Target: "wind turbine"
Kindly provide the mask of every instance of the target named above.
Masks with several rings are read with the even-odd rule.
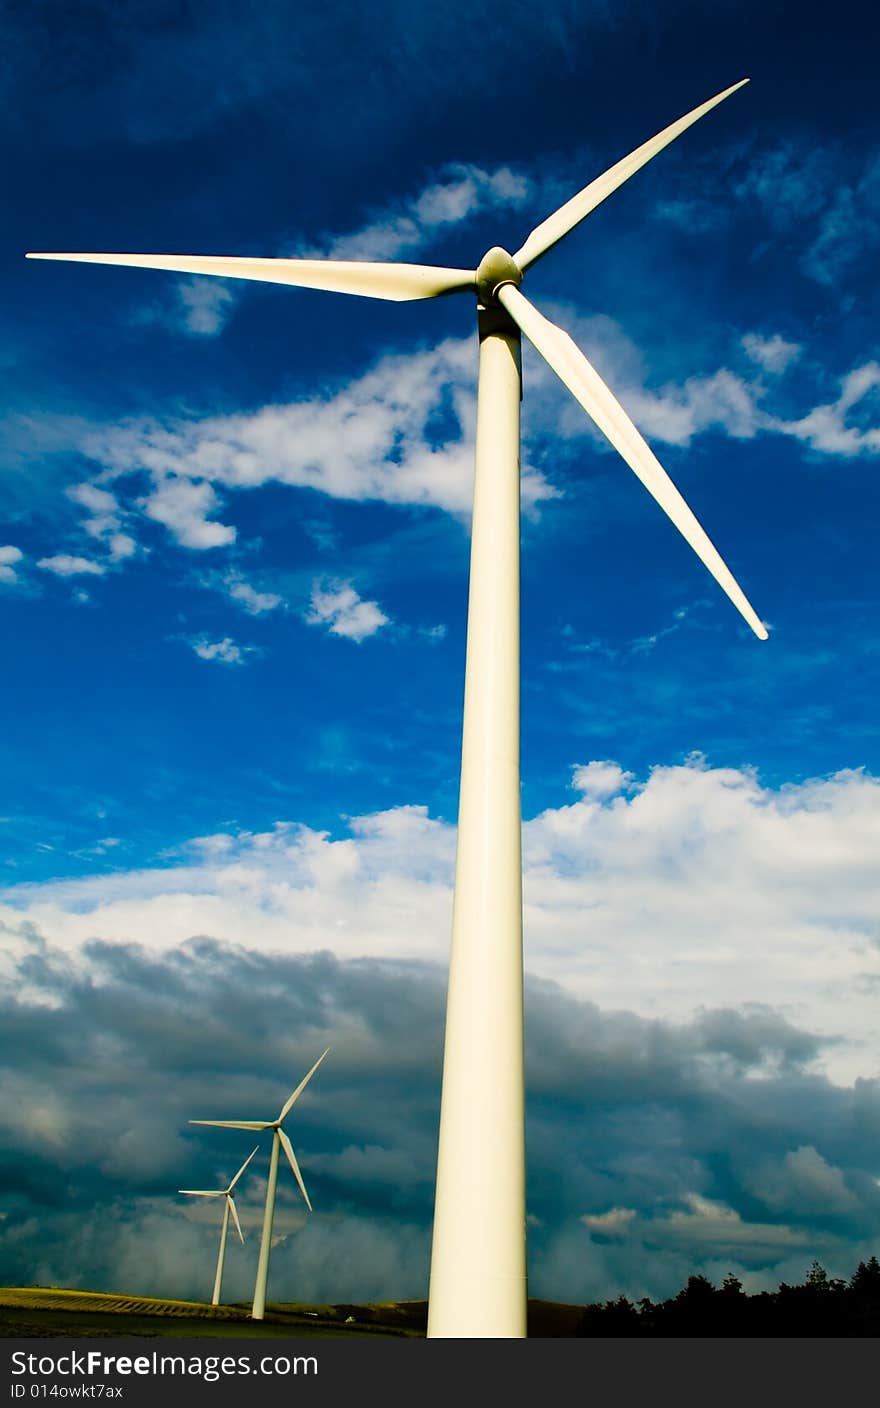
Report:
[[[221,1285],[225,1258],[226,1242],[230,1211],[241,1243],[243,1244],[244,1240],[232,1193],[233,1188],[258,1150],[258,1145],[248,1157],[225,1189],[211,1190],[179,1189],[178,1193],[209,1198],[224,1197],[224,1210],[215,1278],[211,1304],[216,1305],[220,1303]]]
[[[252,1318],[261,1321],[264,1317],[279,1157],[279,1149],[283,1148],[308,1209],[312,1209],[290,1139],[283,1128],[283,1122],[331,1048],[327,1048],[283,1105],[277,1119],[270,1121],[190,1120],[192,1124],[258,1131],[269,1129],[273,1131],[262,1233],[252,1312]]]
[[[40,254],[33,257],[125,265],[272,282],[398,301],[424,299],[455,293],[477,295],[480,355],[458,838],[428,1319],[428,1337],[518,1338],[526,1335],[521,849],[519,758],[519,411],[521,395],[520,334],[524,333],[676,526],[760,640],[768,633],[712,543],[620,404],[570,337],[540,313],[519,289],[525,273],[618,187],[690,126],[749,80],[744,79],[687,113],[599,176],[535,228],[514,255],[497,246],[489,250],[475,270],[393,263],[146,254]]]

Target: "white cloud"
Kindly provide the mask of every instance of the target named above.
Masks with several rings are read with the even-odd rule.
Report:
[[[229,282],[214,276],[194,276],[169,284],[163,279],[157,285],[157,295],[149,302],[135,309],[131,315],[131,321],[140,326],[157,326],[177,334],[182,333],[188,337],[205,338],[215,337],[222,332],[235,308],[250,286],[242,281]]]
[[[112,493],[89,482],[83,482],[68,488],[68,496],[90,510],[92,514],[103,519],[110,518],[114,519],[114,526],[119,507],[116,498]]]
[[[36,562],[38,567],[60,576],[87,575],[103,575],[106,569],[101,563],[78,556],[60,554],[40,559]]]
[[[621,399],[646,438],[687,447],[696,434],[718,429],[734,439],[751,439],[763,426],[757,401],[762,391],[725,367],[707,376],[690,377],[679,387],[667,385],[655,391],[633,386],[621,389]]]
[[[470,512],[473,475],[476,351],[472,338],[445,341],[427,351],[382,357],[371,370],[330,395],[283,405],[269,405],[255,412],[161,426],[149,420],[92,434],[84,447],[115,476],[146,470],[154,477],[156,488],[141,504],[150,517],[166,524],[185,547],[206,548],[227,544],[235,538],[235,529],[208,520],[219,506],[212,484],[240,490],[273,482],[317,490],[337,499],[432,505],[466,516]],[[524,466],[522,497],[527,508],[556,493],[540,474]]]
[[[110,535],[108,544],[112,561],[119,561],[133,556],[137,550],[137,544],[131,536],[123,533],[114,533]]]
[[[296,249],[298,256],[364,260],[392,259],[418,251],[445,227],[458,224],[487,209],[520,208],[532,193],[532,183],[525,175],[505,166],[492,171],[473,165],[453,164],[444,169],[437,180],[426,186],[418,196],[375,214],[371,220],[359,230],[336,236],[325,235],[314,247]]]
[[[786,1152],[781,1160],[763,1160],[748,1178],[752,1193],[774,1212],[797,1212],[801,1215],[842,1216],[853,1213],[858,1207],[858,1199],[848,1187],[841,1169],[833,1166],[810,1144]]]
[[[583,1215],[580,1220],[593,1232],[597,1232],[605,1236],[623,1236],[630,1230],[630,1225],[638,1215],[635,1209],[616,1207],[602,1214],[592,1215]]]
[[[751,202],[757,198],[776,229],[784,229],[816,218],[825,207],[834,188],[829,151],[816,145],[808,147],[798,142],[783,141],[773,148],[754,154],[741,181],[734,186],[734,192],[740,199]]]
[[[236,539],[236,528],[208,519],[219,507],[218,497],[209,483],[167,473],[159,476],[153,492],[141,501],[141,506],[148,517],[166,526],[181,546],[201,550],[228,545]]]
[[[255,647],[241,646],[228,637],[218,641],[211,641],[205,637],[198,637],[188,642],[199,658],[224,664],[244,664],[247,655],[255,653]]]
[[[520,208],[534,191],[531,178],[506,166],[491,170],[463,162],[448,165],[418,195],[392,203],[389,207],[375,212],[362,228],[342,234],[326,234],[313,244],[300,243],[283,251],[285,257],[385,260],[415,253],[445,229],[464,222],[487,209]],[[214,337],[223,331],[231,314],[250,286],[240,281],[229,282],[210,276],[196,276],[177,282],[171,302],[154,302],[140,309],[136,316],[138,322],[159,324],[194,337]]]
[[[573,770],[572,786],[586,796],[597,800],[601,800],[621,792],[628,787],[633,780],[631,774],[626,772],[615,762],[595,760],[586,765],[577,767]]]
[[[211,337],[221,332],[236,302],[236,297],[225,282],[212,277],[196,277],[177,283],[176,290],[182,326],[189,333],[196,336]]]
[[[773,229],[794,237],[801,246],[798,261],[801,272],[825,286],[837,285],[851,269],[875,257],[880,240],[880,161],[872,148],[866,158],[855,157],[841,145],[787,141],[770,150],[752,155],[747,173],[734,188],[734,193],[751,206],[757,201]]]
[[[18,547],[11,545],[0,546],[0,583],[13,584],[18,581],[18,575],[14,566],[23,560],[24,555]]]
[[[801,355],[802,349],[799,344],[787,341],[778,333],[767,338],[755,333],[746,333],[741,338],[742,346],[749,358],[771,374],[781,374]]]
[[[706,1008],[721,1006],[753,1012],[775,1009],[797,1026],[833,1040],[825,1049],[824,1068],[842,1082],[873,1073],[880,1057],[876,1017],[880,823],[880,781],[856,771],[772,790],[747,771],[710,768],[696,759],[686,766],[657,768],[639,784],[607,759],[575,771],[575,778],[590,784],[573,803],[546,810],[524,824],[526,965],[529,971],[607,1009],[626,1009],[647,1018],[685,1021]],[[195,846],[188,864],[10,889],[0,894],[0,920],[27,917],[54,940],[74,949],[93,938],[167,948],[201,933],[262,950],[447,961],[456,829],[418,807],[402,807],[352,820],[339,840],[288,821],[260,834],[219,834]],[[214,644],[214,660],[238,648],[229,640]]]
[[[759,405],[764,387],[747,381],[725,366],[709,374],[690,377],[678,385],[671,383],[652,388],[643,353],[614,320],[604,315],[580,317],[570,308],[560,307],[547,311],[575,339],[648,441],[687,446],[696,435],[716,430],[736,439],[750,439],[767,426]],[[541,364],[529,367],[528,386],[538,392],[530,412],[544,430],[570,438],[588,436],[606,450],[609,444],[582,410],[559,386],[555,378]]]
[[[148,419],[86,434],[82,448],[101,464],[104,480],[149,474],[153,488],[136,502],[146,516],[165,525],[181,546],[199,551],[228,546],[236,540],[236,527],[216,520],[222,506],[219,494],[274,483],[311,489],[340,500],[432,506],[466,518],[472,508],[476,355],[473,340],[466,337],[407,355],[388,354],[362,375],[330,392],[297,402],[264,406],[254,412],[163,423]],[[772,378],[790,365],[800,349],[779,334],[747,333],[731,345],[731,358],[752,361],[752,381],[726,365],[676,384],[652,386],[641,352],[613,320],[603,316],[582,318],[565,308],[553,316],[570,329],[649,441],[686,447],[699,434],[720,433],[739,440],[770,433],[795,438],[821,454],[851,457],[880,446],[880,430],[871,396],[880,384],[880,366],[874,361],[855,367],[843,377],[839,396],[796,415],[779,415],[771,401]],[[541,360],[533,356],[527,369],[529,396],[524,435],[538,445],[549,435],[571,439],[590,437],[601,450],[611,448]],[[91,511],[84,528],[107,545],[111,561],[121,561],[137,550],[133,535],[122,531],[123,511],[107,489],[85,484],[70,492]],[[530,464],[525,453],[521,496],[526,513],[560,493]],[[260,591],[240,578],[225,588],[236,602],[254,614],[270,609],[276,593]],[[809,366],[798,380],[799,401],[809,406],[806,375],[820,370]]]
[[[350,583],[332,582],[324,586],[319,582],[314,582],[312,592],[310,606],[304,618],[308,624],[326,626],[330,633],[360,642],[373,635],[390,621],[376,602],[362,599]]]
[[[880,364],[872,360],[856,367],[841,378],[838,399],[816,405],[799,417],[788,419],[772,413],[767,384],[761,379],[750,381],[727,367],[674,384],[652,388],[641,352],[615,321],[603,315],[579,319],[570,309],[561,309],[555,316],[575,337],[648,441],[687,447],[697,435],[714,430],[735,439],[750,439],[759,434],[776,434],[800,440],[819,453],[850,458],[880,447],[880,418],[870,396],[880,385]],[[555,386],[555,379],[539,367],[530,372],[529,381],[537,392],[537,419],[541,427],[570,438],[589,436],[604,449],[610,448],[588,418]],[[802,349],[777,334],[765,337],[750,333],[739,339],[744,352],[766,372],[778,374],[794,361]]]
[[[848,423],[848,419],[866,397],[880,386],[880,364],[872,361],[856,368],[842,378],[840,394],[835,401],[816,406],[800,419],[775,422],[774,428],[808,444],[811,449],[827,454],[851,457],[866,452],[876,452],[880,445],[880,424],[861,425]]]
[[[81,482],[67,489],[67,496],[89,510],[90,516],[84,520],[82,526],[88,535],[107,545],[112,561],[120,561],[134,555],[137,550],[137,545],[133,537],[121,530],[129,516],[122,509],[114,494],[90,482]]]
[[[880,160],[875,158],[865,171],[851,183],[831,184],[831,201],[821,218],[817,235],[801,260],[801,269],[821,283],[831,285],[838,283],[843,275],[867,255],[875,258],[880,242]]]
[[[282,605],[282,596],[272,592],[260,592],[247,581],[240,572],[233,569],[219,576],[217,583],[227,596],[252,615],[259,615],[273,610]]]
[[[677,227],[687,234],[701,236],[722,228],[729,218],[728,211],[720,201],[703,197],[659,201],[654,208],[653,213],[654,217]]]
[[[742,1255],[749,1249],[767,1254],[809,1244],[809,1235],[806,1231],[789,1227],[783,1224],[747,1222],[733,1208],[694,1193],[687,1197],[688,1211],[677,1210],[664,1217],[645,1222],[641,1228],[647,1245],[671,1246],[680,1245],[694,1252],[708,1244],[716,1256]]]

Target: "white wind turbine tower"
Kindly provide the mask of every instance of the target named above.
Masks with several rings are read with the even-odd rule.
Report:
[[[147,254],[40,254],[32,257],[116,264],[272,282],[399,301],[423,299],[459,292],[477,296],[480,356],[458,839],[428,1322],[428,1337],[518,1338],[526,1334],[521,858],[519,759],[519,410],[521,394],[520,333],[524,333],[663,509],[760,639],[767,639],[766,630],[712,543],[620,404],[570,337],[541,314],[519,289],[525,272],[600,203],[675,138],[748,80],[744,79],[688,113],[600,175],[532,231],[514,255],[495,246],[474,270],[390,263]]]
[[[264,1316],[279,1158],[279,1149],[283,1148],[308,1209],[312,1209],[290,1139],[283,1128],[283,1122],[331,1048],[327,1048],[285,1102],[277,1118],[273,1121],[209,1120],[189,1120],[194,1124],[255,1131],[273,1129],[263,1224],[252,1312],[252,1318],[262,1320]]]
[[[213,1198],[224,1197],[224,1210],[215,1278],[212,1297],[212,1305],[220,1304],[221,1285],[224,1265],[229,1217],[231,1212],[237,1233],[242,1244],[244,1239],[235,1204],[232,1191],[246,1168],[258,1150],[258,1145],[248,1157],[225,1189],[211,1190],[179,1189],[179,1193],[195,1196]]]

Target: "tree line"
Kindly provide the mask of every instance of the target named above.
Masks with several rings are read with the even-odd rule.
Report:
[[[686,1286],[672,1298],[656,1303],[645,1297],[634,1303],[622,1295],[618,1299],[586,1306],[576,1332],[577,1337],[844,1337],[880,1335],[880,1264],[875,1256],[860,1264],[849,1280],[830,1277],[820,1264],[814,1261],[802,1284],[781,1283],[776,1291],[745,1292],[740,1280],[730,1272],[718,1288],[703,1275],[690,1276]]]

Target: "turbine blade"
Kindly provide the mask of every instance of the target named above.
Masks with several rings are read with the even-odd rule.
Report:
[[[768,639],[768,633],[712,543],[677,489],[621,406],[569,335],[545,318],[513,285],[503,285],[496,295],[514,320],[630,467],[687,541],[750,626],[759,639]]]
[[[207,1126],[245,1129],[259,1131],[272,1127],[272,1122],[242,1121],[207,1120],[191,1120],[187,1121],[193,1124]]]
[[[228,1203],[238,1235],[242,1244],[244,1240],[235,1204],[231,1193],[227,1193]]]
[[[330,1050],[328,1047],[319,1058],[285,1103],[278,1117],[279,1123],[284,1119]]]
[[[475,288],[476,279],[474,271],[412,264],[275,258],[251,258],[186,255],[89,253],[40,253],[27,253],[26,258],[118,265],[165,270],[185,274],[200,274],[285,284],[396,301],[423,299]]]
[[[308,1197],[291,1142],[285,1131],[279,1127],[278,1132],[279,1138],[309,1211],[312,1211],[312,1206]]]
[[[178,1189],[178,1193],[197,1196],[216,1197],[225,1195],[225,1190],[205,1190],[183,1189]]]
[[[242,1165],[231,1181],[226,1191],[230,1194],[235,1185],[250,1162],[258,1151],[259,1146],[258,1144]]]
[[[536,261],[631,176],[694,123],[750,80],[743,79],[696,108],[664,129],[595,179],[534,229],[512,258],[523,272]]]

